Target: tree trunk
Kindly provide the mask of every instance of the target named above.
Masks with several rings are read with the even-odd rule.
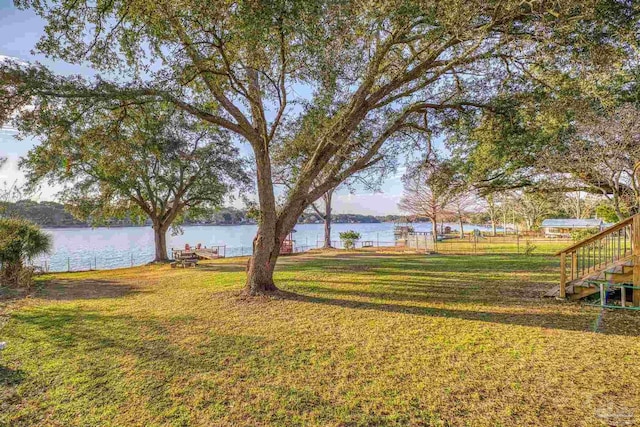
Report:
[[[253,254],[249,261],[247,272],[246,292],[250,295],[258,295],[270,292],[277,291],[273,278],[273,272],[280,250],[280,242],[275,235],[275,225],[261,223],[256,236],[253,242]]]
[[[332,211],[332,205],[331,207],[332,199],[332,191],[328,191],[323,197],[325,205],[324,226],[324,248],[332,248],[331,233]]]
[[[464,239],[464,235],[463,220],[461,216],[459,216],[460,235],[460,239]]]
[[[154,224],[153,227],[154,231],[155,249],[155,262],[164,262],[168,261],[167,249],[166,240],[166,234],[168,227],[165,225],[158,224]]]
[[[432,226],[432,241],[434,245],[434,249],[437,242],[438,229],[437,225],[437,218],[436,216],[428,218],[431,220]]]
[[[331,233],[331,217],[332,216],[328,215],[324,217],[324,248],[332,248]]]
[[[257,186],[260,209],[260,218],[258,230],[253,242],[253,253],[247,265],[247,278],[244,291],[249,295],[259,295],[277,291],[273,278],[275,264],[279,255],[281,242],[277,230],[278,219],[271,171],[271,164],[268,151],[265,149],[255,151],[257,176]]]
[[[614,211],[618,217],[618,221],[622,221],[625,217],[625,216],[622,212],[620,205],[620,201],[618,195],[614,193],[613,198]]]
[[[495,219],[493,219],[491,220],[492,228],[492,236],[494,236],[494,238],[497,234],[496,226],[496,222]]]
[[[503,214],[503,235],[506,236],[507,234],[507,229],[506,214],[506,210]]]

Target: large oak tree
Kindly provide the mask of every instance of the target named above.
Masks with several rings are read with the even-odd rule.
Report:
[[[166,235],[170,227],[179,225],[186,216],[195,219],[221,206],[225,198],[233,188],[247,186],[248,180],[237,150],[228,143],[228,135],[210,126],[204,125],[172,107],[157,105],[137,105],[111,110],[82,111],[82,120],[75,120],[80,112],[72,110],[56,110],[54,114],[34,114],[21,122],[23,131],[39,137],[41,143],[31,150],[20,165],[25,168],[31,185],[38,185],[44,178],[63,187],[61,198],[74,215],[97,224],[112,218],[126,216],[134,220],[151,220],[155,241],[155,262],[168,261]]]
[[[4,66],[0,76],[0,117],[28,104],[45,109],[61,103],[117,103],[167,101],[202,120],[230,130],[239,141],[250,144],[254,157],[260,212],[260,223],[248,272],[247,291],[254,294],[277,290],[272,277],[281,242],[308,205],[355,173],[376,164],[403,141],[400,131],[424,131],[417,123],[426,111],[438,111],[444,118],[467,110],[489,107],[493,96],[508,81],[513,81],[512,90],[531,90],[529,82],[550,62],[561,64],[559,72],[571,72],[575,63],[592,57],[613,58],[619,51],[616,33],[630,28],[635,21],[632,3],[612,0],[562,1],[496,1],[476,0],[441,2],[399,0],[387,2],[334,0],[218,1],[185,0],[173,1],[124,0],[59,2],[42,0],[18,0],[17,6],[33,9],[47,21],[46,33],[36,49],[54,58],[91,66],[105,75],[93,80],[58,77],[41,68],[27,70]],[[303,113],[297,106],[302,102],[325,105],[327,113],[316,126],[316,138],[303,141],[302,151],[309,153],[281,204],[277,202],[271,155],[280,146],[302,141],[296,138],[282,138],[288,125]]]

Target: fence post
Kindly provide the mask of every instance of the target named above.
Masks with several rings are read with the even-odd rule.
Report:
[[[562,299],[566,298],[566,253],[562,251],[560,261],[560,290],[559,297]]]
[[[636,215],[633,217],[632,228],[632,238],[633,272],[633,287],[640,287],[640,215]],[[633,289],[633,307],[640,307],[640,289]]]
[[[70,260],[68,256],[67,261],[68,272],[72,271],[70,269]]]

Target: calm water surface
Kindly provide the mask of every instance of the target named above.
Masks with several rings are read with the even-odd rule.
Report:
[[[145,264],[154,258],[154,243],[153,232],[150,227],[127,227],[125,228],[81,228],[51,229],[45,230],[53,236],[54,246],[52,253],[46,257],[34,260],[34,264],[43,266],[52,271],[106,269]],[[257,225],[238,225],[234,226],[185,226],[181,235],[167,234],[168,248],[183,248],[186,243],[193,245],[200,243],[206,246],[226,246],[226,256],[250,255],[252,242],[257,230]],[[362,234],[362,240],[371,240],[380,245],[391,246],[394,241],[394,223],[377,223],[373,224],[332,224],[332,240],[338,241],[340,232],[354,230]],[[294,236],[296,251],[304,251],[322,244],[324,224],[298,224]],[[412,224],[417,231],[430,231],[431,227],[430,223]],[[468,226],[471,228],[487,229],[481,226]]]

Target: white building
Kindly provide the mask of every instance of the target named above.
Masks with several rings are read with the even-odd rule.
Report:
[[[606,226],[604,221],[600,219],[545,219],[541,224],[545,237],[558,238],[570,237],[570,231],[584,229],[594,229],[603,230]]]

